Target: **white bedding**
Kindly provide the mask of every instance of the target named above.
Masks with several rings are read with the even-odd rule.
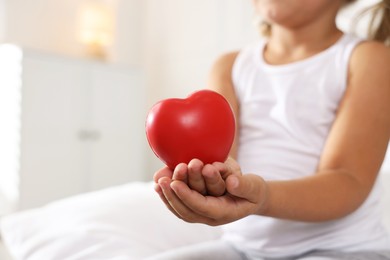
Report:
[[[132,183],[99,191],[80,195],[52,203],[44,207],[14,214],[0,220],[1,234],[6,245],[15,260],[100,260],[130,260],[142,259],[155,253],[190,243],[194,243],[219,238],[221,229],[198,224],[188,224],[178,219],[165,208],[154,191],[151,183]],[[390,172],[380,177],[385,186],[384,207],[384,218],[385,224],[390,231]],[[0,259],[3,260],[2,256],[0,251]]]
[[[52,203],[44,207],[19,213],[1,219],[1,231],[3,235],[4,242],[16,260],[64,260],[98,259],[113,260],[142,259],[146,256],[178,246],[217,238],[220,234],[219,228],[214,228],[198,224],[188,224],[176,218],[167,210],[153,190],[151,183],[131,183],[125,185],[85,194]]]
[[[0,239],[0,259],[3,260],[12,260],[11,256],[9,254],[8,250],[2,242]]]

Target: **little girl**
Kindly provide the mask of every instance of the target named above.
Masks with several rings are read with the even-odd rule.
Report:
[[[213,225],[223,225],[224,233],[220,240],[181,248],[152,257],[154,259],[390,259],[390,238],[382,226],[379,202],[381,194],[377,176],[388,145],[390,129],[390,50],[385,44],[389,44],[390,20],[390,0],[384,0],[375,7],[381,19],[370,40],[363,40],[340,31],[336,26],[335,19],[340,8],[351,1],[343,0],[254,0],[255,9],[265,19],[267,37],[255,44],[248,46],[237,53],[232,53],[222,56],[216,63],[210,76],[210,88],[224,95],[229,101],[235,113],[237,124],[237,134],[229,160],[206,165],[196,159],[187,164],[179,164],[173,172],[166,167],[155,173],[156,191],[173,214],[187,222]]]

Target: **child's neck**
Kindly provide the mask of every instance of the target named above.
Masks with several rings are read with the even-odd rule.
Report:
[[[272,27],[272,34],[270,37],[264,52],[264,58],[268,63],[277,65],[289,63],[307,58],[320,52],[326,49],[332,45],[342,36],[342,32],[338,30],[335,24],[319,30],[313,27],[307,27],[288,29],[290,28],[281,27],[276,25]]]

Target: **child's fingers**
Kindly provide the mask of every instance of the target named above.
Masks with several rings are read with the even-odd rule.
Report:
[[[231,194],[237,197],[245,199],[249,201],[254,204],[257,204],[261,200],[263,200],[266,195],[267,189],[265,181],[260,177],[254,174],[246,174],[248,175],[236,176],[229,176],[226,182],[227,191]]]
[[[158,183],[156,183],[154,188],[155,190],[158,194],[160,198],[164,203],[166,206],[176,217],[181,218],[181,217],[172,207],[167,199],[164,194],[163,189],[167,189],[165,188],[170,186],[170,184],[171,180],[170,180],[166,178],[161,178]]]
[[[175,168],[173,173],[172,180],[177,180],[185,182],[183,183],[188,183],[188,166],[184,163],[179,163]]]
[[[215,220],[208,217],[200,214],[194,211],[184,203],[178,194],[185,194],[186,199],[191,201],[195,200],[205,202],[207,197],[205,197],[194,190],[191,190],[187,185],[182,182],[178,181],[173,181],[170,185],[171,189],[164,189],[163,191],[165,196],[169,202],[171,206],[180,217],[182,219],[186,221],[191,223],[195,223],[214,224]]]
[[[222,178],[220,173],[217,168],[212,165],[207,165],[203,168],[202,173],[203,177],[204,177],[208,195],[216,196],[220,196],[224,194],[226,186],[225,187],[225,182]]]
[[[172,172],[169,168],[170,167],[165,167],[161,169],[156,172],[153,177],[155,183],[158,183],[159,179],[160,179],[164,177],[172,178],[173,173]]]
[[[225,163],[219,162],[214,162],[213,165],[220,173],[220,174],[225,181],[227,177],[231,175],[241,175],[241,170],[238,164],[233,159],[229,158]]]
[[[192,189],[198,192],[203,195],[206,195],[207,193],[206,185],[204,179],[202,175],[202,170],[204,166],[204,165],[201,161],[197,159],[192,159],[188,165],[188,186]]]
[[[169,210],[173,213],[179,218],[191,223],[208,223],[209,219],[196,213],[186,206],[178,197],[176,193],[171,186],[174,186],[176,190],[183,189],[190,193],[195,194],[201,196],[198,192],[190,190],[188,186],[184,183],[180,181],[172,181],[168,178],[164,178],[159,181],[160,188],[159,193],[160,197],[164,202]]]

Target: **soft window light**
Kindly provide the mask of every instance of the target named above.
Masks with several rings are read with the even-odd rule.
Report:
[[[2,44],[0,47],[0,215],[8,213],[14,210],[17,206],[19,195],[19,172],[20,150],[21,118],[21,88],[22,58],[22,50],[16,46],[8,44]]]
[[[106,48],[112,43],[113,39],[114,17],[112,9],[105,5],[101,3],[93,2],[83,5],[80,11],[80,40],[87,48],[88,54],[93,57],[102,59],[106,58]]]

